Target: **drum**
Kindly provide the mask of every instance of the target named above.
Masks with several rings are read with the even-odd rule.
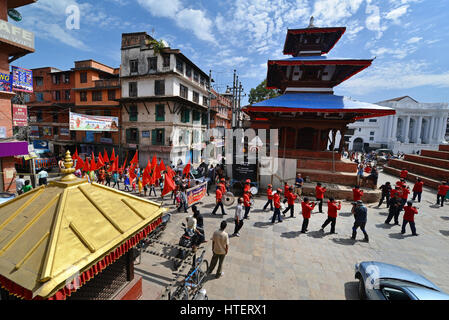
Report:
[[[224,196],[222,201],[225,206],[231,206],[235,202],[235,198],[232,192],[226,192]]]
[[[258,192],[258,188],[253,186],[253,187],[250,188],[250,193],[253,195],[257,195]]]

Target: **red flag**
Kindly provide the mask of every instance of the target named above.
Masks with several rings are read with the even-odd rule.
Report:
[[[156,156],[153,156],[151,164],[151,171],[154,171],[156,169],[157,165],[157,160]]]
[[[151,168],[151,164],[149,158],[148,161],[146,168],[144,170],[142,177],[142,182],[143,186],[144,186],[150,183],[151,179],[151,174],[150,176]]]
[[[171,169],[172,168],[168,166],[166,170],[168,175],[170,175],[171,179],[172,178],[175,176],[175,172]]]
[[[186,175],[186,178],[190,172],[191,165],[190,163],[190,159],[188,163],[186,166],[185,166],[182,173]]]
[[[173,180],[170,176],[171,175],[166,174],[165,176],[164,187],[161,195],[163,196],[174,190],[175,190],[175,184]]]
[[[90,171],[89,161],[88,161],[87,157],[86,157],[83,168],[83,171],[86,172]]]
[[[162,158],[161,161],[159,165],[159,168],[160,172],[166,171],[166,168],[164,164]]]
[[[96,169],[95,157],[93,152],[92,150],[92,154],[91,161],[89,171],[95,171]]]
[[[110,159],[110,161],[115,161],[115,157],[116,159],[115,154],[115,150],[113,149]]]
[[[137,176],[135,173],[135,167],[136,167],[133,163],[133,166],[132,164],[129,170],[130,183],[132,184],[134,180]]]
[[[105,165],[101,152],[100,152],[98,157],[98,161],[97,164],[96,169],[99,169]]]
[[[155,170],[154,170],[153,174],[155,177],[155,179],[160,179],[162,177],[161,172],[159,166],[156,166]]]
[[[74,159],[74,160],[79,158],[79,156],[77,150],[77,148],[73,156],[72,155],[72,159]]]
[[[130,163],[133,164],[137,164],[138,162],[138,150],[136,150],[136,151],[133,158]]]
[[[104,158],[103,156],[104,163],[106,163],[110,162],[108,155],[106,150],[104,148]]]
[[[115,159],[109,169],[108,172],[115,172],[119,170],[118,165],[118,157],[116,158]]]
[[[79,157],[75,160],[77,160],[75,170],[82,169],[83,169],[83,168],[85,164],[83,160]]]
[[[121,172],[125,172],[124,171],[126,165],[127,159],[127,154],[126,157],[122,167],[120,169]]]

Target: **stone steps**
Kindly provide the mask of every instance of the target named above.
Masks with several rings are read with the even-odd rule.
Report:
[[[333,166],[332,161],[326,160],[299,159],[297,161],[297,168],[304,169],[322,170],[327,171],[331,171]],[[335,160],[335,171],[339,172],[356,173],[357,169],[357,164],[345,161]]]
[[[308,177],[308,181],[327,183],[332,183],[344,185],[349,186],[353,186],[357,184],[357,179],[356,172],[352,173],[342,172],[333,172],[326,170],[322,170],[308,169],[298,168],[296,173],[301,173],[302,177],[304,178]]]
[[[392,167],[400,170],[404,168],[411,173],[437,180],[449,180],[449,170],[427,165],[404,160],[396,159],[390,159],[388,162],[388,167]]]
[[[442,181],[409,172],[407,176],[406,180],[413,184],[415,183],[417,178],[421,178],[424,183],[424,186],[429,187],[434,189],[438,189],[438,186],[442,183],[440,182]],[[384,172],[398,177],[398,181],[399,180],[401,169],[394,168],[389,166],[384,166],[383,169]],[[390,181],[392,185],[394,185],[396,181]]]
[[[439,147],[439,151],[444,151],[449,152],[449,144],[445,145],[440,145]]]
[[[449,152],[447,151],[442,151],[426,150],[422,150],[421,153],[422,156],[441,159],[445,160],[449,160]]]
[[[436,158],[429,157],[417,155],[416,155],[409,154],[405,155],[404,160],[417,163],[423,164],[440,168],[445,169],[449,169],[449,160],[445,160]]]

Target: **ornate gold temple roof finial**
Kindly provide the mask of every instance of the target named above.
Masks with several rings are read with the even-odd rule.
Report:
[[[73,173],[75,172],[75,168],[73,168],[73,160],[72,158],[69,150],[67,150],[64,160],[64,169],[60,169],[60,171],[62,174],[66,174],[59,180],[62,181],[71,181],[77,179],[77,178]]]

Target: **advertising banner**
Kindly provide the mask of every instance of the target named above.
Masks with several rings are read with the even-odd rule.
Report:
[[[14,66],[11,66],[12,82],[12,90],[14,91],[33,92],[33,81],[32,70],[22,68]]]
[[[28,125],[27,120],[27,107],[28,106],[24,105],[13,104],[13,126],[26,126]]]
[[[207,182],[202,183],[196,186],[186,190],[186,193],[187,203],[189,207],[194,204],[200,201],[206,194]]]
[[[118,132],[118,117],[101,116],[87,115],[74,113],[70,112],[70,130],[83,131],[111,132]]]
[[[34,51],[34,42],[35,38],[34,33],[16,26],[4,20],[0,20],[0,39],[6,40],[6,42],[9,42],[25,48],[30,49]]]
[[[63,127],[59,128],[59,131],[60,135],[65,136],[69,136],[70,134],[69,128],[68,128]]]
[[[6,91],[10,92],[11,90],[11,76],[10,74],[0,73],[0,91]]]

